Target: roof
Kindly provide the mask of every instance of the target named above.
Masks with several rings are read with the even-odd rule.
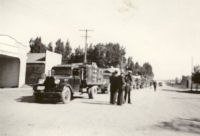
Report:
[[[91,66],[97,67],[96,63],[86,63],[86,65],[83,64],[85,63],[72,63],[68,64],[60,64],[53,67],[78,67]]]
[[[46,53],[28,53],[27,56],[28,56],[27,63],[34,63],[41,62],[45,62],[46,57]]]

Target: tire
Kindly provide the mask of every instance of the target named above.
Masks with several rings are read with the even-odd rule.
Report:
[[[94,99],[95,97],[96,92],[97,94],[98,87],[96,86],[91,86],[93,87],[89,88],[88,93],[89,99]]]
[[[63,89],[61,95],[61,99],[64,104],[66,104],[70,102],[72,94],[71,95],[71,91],[69,87],[63,87]]]
[[[107,93],[110,94],[110,83],[107,88]]]

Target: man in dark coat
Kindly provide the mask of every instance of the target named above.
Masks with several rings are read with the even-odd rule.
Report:
[[[153,83],[154,91],[156,91],[157,85],[157,83],[154,79]]]
[[[121,73],[118,77],[117,83],[118,89],[118,96],[117,103],[118,105],[122,105],[124,102],[124,97],[123,93],[124,95],[125,84],[124,73],[122,70]]]
[[[132,83],[133,79],[132,81],[132,74],[131,76],[132,72],[133,71],[128,71],[128,73],[125,77],[126,86],[125,87],[125,97],[124,95],[125,103],[128,96],[128,103],[131,104],[131,97]]]
[[[115,104],[116,103],[117,89],[118,89],[117,86],[117,77],[118,79],[117,74],[119,72],[116,71],[115,70],[110,78],[110,104]]]

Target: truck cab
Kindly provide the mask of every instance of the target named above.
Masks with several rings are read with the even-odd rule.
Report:
[[[61,66],[56,66],[52,68],[52,74],[55,79],[55,80],[59,80],[63,83],[68,84],[72,90],[72,93],[77,92],[80,90],[81,80],[81,69],[79,67],[70,65],[59,65]]]
[[[34,91],[33,95],[34,95],[36,101],[41,101],[44,97],[51,98],[59,98],[63,103],[67,103],[72,99],[75,92],[88,93],[89,99],[93,99],[99,88],[104,84],[103,79],[103,71],[100,69],[94,64],[69,64],[65,65],[58,65],[53,67],[51,71],[51,75],[46,77],[43,81],[37,84],[33,87]]]

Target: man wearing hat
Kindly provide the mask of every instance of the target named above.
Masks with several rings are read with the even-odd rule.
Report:
[[[115,104],[116,102],[116,98],[118,89],[117,84],[118,76],[117,78],[118,71],[114,71],[111,77],[110,78],[110,104]]]
[[[121,73],[118,77],[118,81],[117,79],[118,83],[117,81],[118,91],[118,96],[117,103],[118,105],[122,105],[124,102],[124,94],[123,96],[124,92],[125,86],[124,71],[122,70],[121,69]]]
[[[128,103],[131,104],[131,94],[132,80],[133,82],[132,77],[132,71],[128,71],[128,73],[125,77],[126,86],[125,87],[125,94],[124,99],[126,103],[127,96],[128,98]]]

